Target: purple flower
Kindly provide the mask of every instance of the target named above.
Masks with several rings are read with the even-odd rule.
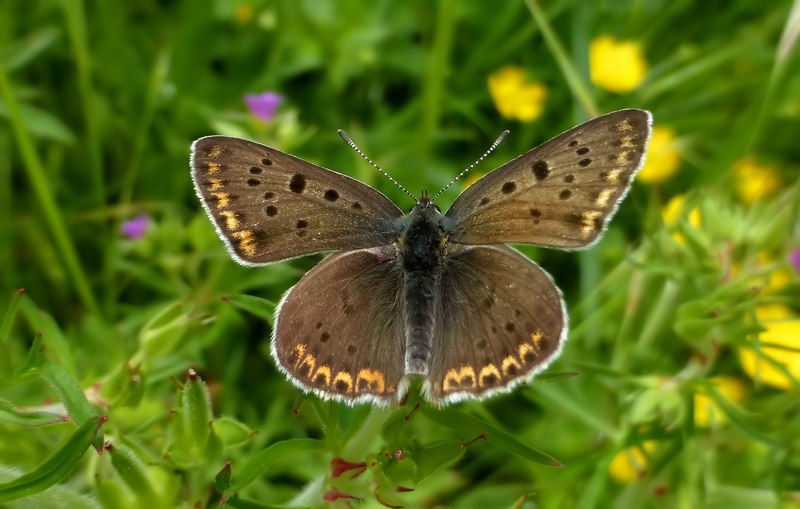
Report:
[[[251,114],[266,122],[272,119],[278,106],[282,103],[284,99],[280,94],[273,92],[265,92],[260,94],[249,94],[244,97],[244,101],[248,108]]]
[[[146,234],[150,221],[149,215],[143,214],[131,219],[123,222],[121,226],[121,231],[124,236],[130,239],[137,240],[141,239]]]
[[[800,247],[799,247],[792,250],[789,255],[789,260],[791,264],[797,272],[800,272]]]

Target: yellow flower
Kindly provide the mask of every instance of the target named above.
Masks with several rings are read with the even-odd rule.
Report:
[[[756,314],[761,326],[767,329],[759,334],[759,343],[768,345],[760,347],[761,356],[754,348],[744,347],[739,350],[740,361],[745,372],[752,378],[772,387],[788,390],[794,388],[794,383],[780,370],[771,362],[762,356],[766,356],[782,365],[796,380],[800,380],[800,350],[800,332],[800,318],[787,307],[782,305],[769,305],[758,308]]]
[[[792,279],[791,273],[786,268],[780,268],[770,272],[767,276],[767,280],[764,289],[764,293],[775,293],[780,291],[790,283]]]
[[[679,168],[681,161],[680,154],[675,143],[676,136],[673,130],[669,128],[656,125],[653,129],[652,135],[649,143],[646,162],[644,166],[637,176],[638,181],[649,184],[662,182],[673,176]]]
[[[662,219],[665,225],[671,226],[677,223],[681,218],[684,209],[685,195],[675,195],[662,210]],[[702,220],[700,211],[697,207],[693,207],[689,212],[688,219],[689,225],[695,228],[699,228],[702,224]],[[674,232],[673,237],[677,242],[682,243],[686,242],[683,235],[679,232]]]
[[[608,468],[610,477],[617,482],[623,484],[627,484],[645,477],[647,473],[647,460],[645,453],[649,454],[655,449],[656,441],[646,441],[641,444],[621,451],[613,458]]]
[[[792,275],[786,266],[780,266],[766,274],[763,289],[765,293],[776,293],[780,291],[790,283],[792,279]],[[759,267],[763,267],[777,263],[767,251],[762,251],[757,254],[756,259]]]
[[[726,421],[726,416],[718,406],[715,400],[705,394],[703,388],[694,396],[694,412],[695,424],[700,427],[708,427],[714,424],[720,424]],[[725,376],[718,376],[710,380],[716,387],[717,392],[726,399],[735,403],[739,403],[744,400],[745,392],[745,385],[743,381],[737,378]]]
[[[781,185],[781,180],[775,168],[771,166],[758,164],[751,158],[746,157],[739,160],[734,164],[733,168],[736,191],[741,201],[748,205],[777,190]]]
[[[541,116],[545,100],[547,96],[547,88],[539,83],[527,83],[523,69],[517,66],[506,66],[492,74],[488,79],[488,86],[490,94],[498,110],[504,117],[525,122],[532,122]]]
[[[627,93],[638,87],[645,78],[647,71],[647,64],[640,45],[632,41],[620,41],[608,36],[596,37],[590,44],[589,51],[591,81],[597,86],[616,93]]]
[[[779,292],[784,288],[792,281],[793,277],[792,273],[784,266],[779,266],[765,274],[761,274],[751,278],[753,283],[761,287],[766,294],[773,294]],[[755,266],[753,270],[756,271],[766,266],[776,264],[770,253],[761,250],[756,256]],[[738,276],[741,272],[741,267],[738,263],[734,262],[731,268],[732,277]]]
[[[234,16],[236,20],[239,24],[245,25],[250,23],[254,17],[254,11],[253,7],[249,4],[245,3],[241,3],[236,6]]]

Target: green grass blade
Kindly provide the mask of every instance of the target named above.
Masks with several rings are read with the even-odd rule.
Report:
[[[21,305],[25,291],[22,289],[18,289],[11,298],[2,321],[0,324],[0,343],[5,343],[10,333],[11,328]]]
[[[8,483],[0,484],[0,502],[5,502],[43,491],[49,487],[63,480],[77,464],[98,435],[98,431],[107,418],[97,416],[86,421],[77,428],[57,451],[49,458],[33,470]]]
[[[91,56],[89,50],[86,16],[83,0],[60,0],[65,16],[67,34],[70,41],[73,59],[77,68],[78,91],[83,108],[83,114],[86,127],[85,139],[87,146],[88,169],[91,177],[93,200],[95,204],[99,206],[105,204],[106,198],[106,193],[101,161],[100,137],[97,123],[99,110],[96,106],[94,97],[96,97],[92,84],[91,71]]]
[[[36,371],[58,394],[59,398],[64,404],[67,411],[72,419],[79,424],[98,416],[98,412],[87,399],[85,394],[76,380],[61,367],[54,364],[47,363],[37,368]]]
[[[37,308],[30,296],[26,295],[23,297],[21,309],[22,313],[30,328],[34,330],[37,334],[41,334],[43,344],[50,353],[50,360],[54,360],[65,369],[73,376],[77,374],[77,367],[73,352],[64,333],[51,315]]]
[[[272,301],[255,296],[244,294],[236,294],[223,297],[223,300],[231,303],[236,307],[265,320],[272,326],[276,304]]]
[[[560,69],[570,89],[587,116],[594,117],[598,115],[599,111],[588,88],[581,78],[552,27],[547,17],[541,9],[536,0],[524,0],[548,47]]]
[[[448,75],[449,58],[452,50],[455,27],[455,3],[447,0],[437,2],[437,26],[431,50],[427,62],[425,76],[423,82],[423,92],[422,125],[419,131],[419,147],[423,153],[427,152],[433,141],[437,139],[436,135],[440,123],[445,85],[445,80]]]
[[[91,311],[97,311],[98,306],[87,277],[80,263],[78,255],[66,226],[60,209],[55,200],[53,191],[43,165],[36,151],[34,144],[24,123],[22,117],[21,109],[4,67],[0,63],[0,94],[7,106],[10,120],[24,164],[25,169],[33,187],[43,214],[73,282],[76,291],[85,306]]]
[[[556,467],[563,467],[562,463],[548,454],[531,447],[513,436],[507,432],[471,415],[452,409],[435,410],[430,408],[425,408],[420,410],[429,420],[457,431],[475,436],[486,433],[486,440],[491,444],[501,449],[533,462]]]
[[[226,500],[236,494],[242,489],[251,483],[261,475],[274,463],[285,456],[296,453],[318,451],[324,449],[324,443],[318,440],[297,438],[286,440],[273,444],[251,458],[243,467],[240,473],[234,477],[229,487],[224,491],[222,501]]]
[[[34,427],[45,426],[65,422],[66,416],[44,411],[26,411],[18,408],[8,401],[0,399],[0,422],[28,427]]]
[[[21,368],[17,371],[17,376],[20,376],[26,373],[30,370],[34,368],[40,359],[43,342],[41,333],[37,333],[34,337],[25,362]]]

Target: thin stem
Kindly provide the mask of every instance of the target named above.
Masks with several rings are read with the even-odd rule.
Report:
[[[85,10],[83,0],[63,0],[62,3],[65,15],[65,22],[77,71],[78,90],[83,107],[88,157],[88,167],[90,171],[93,195],[95,203],[99,206],[104,205],[106,199],[104,179],[102,168],[99,135],[94,97],[95,95],[91,78],[91,59],[89,53]]]
[[[444,84],[449,71],[450,54],[452,49],[455,26],[455,7],[456,3],[449,0],[441,0],[438,4],[438,8],[436,16],[436,28],[433,33],[434,37],[426,67],[423,90],[423,112],[422,125],[420,131],[420,150],[425,156],[439,128],[442,105],[445,101],[443,97]]]
[[[374,407],[363,421],[360,429],[348,442],[343,448],[342,452],[342,456],[346,458],[359,457],[365,456],[370,449],[375,440],[380,436],[380,432],[387,419],[392,415],[392,411],[378,407]]]
[[[7,106],[10,123],[14,132],[23,162],[29,178],[32,184],[43,214],[66,266],[67,271],[74,283],[78,294],[86,307],[91,311],[97,311],[97,304],[92,291],[64,222],[43,166],[27,128],[24,123],[18,102],[4,67],[0,62],[0,94]]]
[[[536,0],[525,0],[526,4],[545,40],[545,42],[553,55],[566,80],[568,85],[585,112],[588,116],[593,117],[597,116],[599,111],[588,89],[580,77],[563,47],[552,28],[547,18],[541,10]]]

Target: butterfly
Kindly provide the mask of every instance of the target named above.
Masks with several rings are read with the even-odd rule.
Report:
[[[356,180],[256,142],[224,136],[205,136],[192,144],[191,171],[197,195],[233,258],[243,265],[258,266],[319,252],[332,252],[285,293],[277,306],[270,351],[279,369],[301,390],[350,404],[369,402],[382,406],[401,399],[409,391],[409,376],[423,377],[422,394],[429,402],[440,406],[468,399],[481,399],[525,383],[555,360],[567,339],[568,319],[562,294],[548,273],[506,243],[521,243],[569,250],[589,247],[599,240],[643,163],[652,128],[651,113],[628,108],[597,117],[567,131],[486,174],[462,192],[444,214],[425,193],[407,214],[380,192]]]

